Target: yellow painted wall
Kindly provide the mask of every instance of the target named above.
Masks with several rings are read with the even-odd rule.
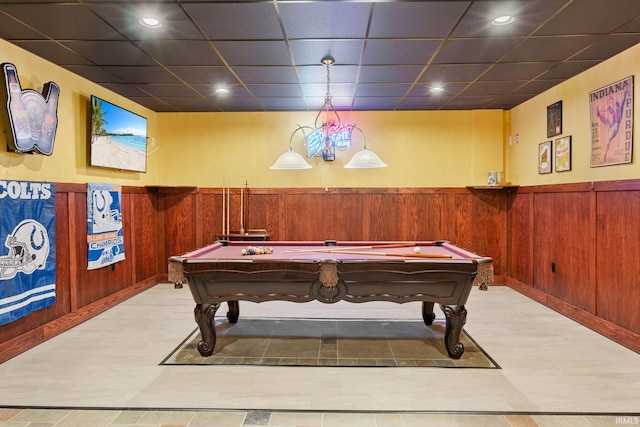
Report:
[[[229,179],[232,187],[248,182],[250,187],[456,187],[486,184],[486,172],[490,170],[502,170],[503,111],[499,110],[479,111],[461,111],[425,112],[409,111],[387,112],[343,112],[340,118],[345,122],[355,123],[364,131],[368,148],[376,152],[389,167],[378,169],[344,169],[343,167],[364,142],[354,131],[353,148],[345,152],[338,151],[334,162],[326,162],[319,158],[310,159],[313,169],[297,171],[274,171],[269,169],[278,156],[288,149],[290,136],[299,125],[313,125],[316,113],[159,113],[157,141],[160,147],[158,155],[163,170],[158,181],[163,185],[220,186],[223,179]],[[298,153],[305,154],[301,138],[294,137],[293,147]]]
[[[590,153],[591,145],[590,136],[589,93],[595,90],[630,76],[640,74],[640,44],[637,45],[524,103],[510,110],[510,134],[512,143],[505,141],[505,155],[507,174],[514,184],[530,185],[627,179],[640,177],[640,165],[636,163],[640,121],[640,109],[638,102],[640,92],[638,88],[639,82],[635,78],[634,87],[634,136],[636,140],[632,163],[591,168],[590,163]],[[546,138],[546,107],[558,101],[563,101],[563,132],[560,136],[570,135],[572,139],[572,171],[560,172],[553,172],[549,174],[538,174],[537,155],[538,144],[555,138]],[[515,142],[518,134],[520,142]]]
[[[61,89],[58,111],[58,125],[53,156],[15,154],[6,151],[6,141],[0,142],[0,179],[40,180],[75,183],[94,182],[115,182],[133,186],[152,185],[218,187],[225,179],[233,187],[240,187],[246,182],[252,187],[457,187],[486,184],[486,171],[502,170],[504,162],[502,150],[504,115],[502,110],[454,111],[345,112],[340,115],[344,122],[356,123],[365,133],[368,147],[379,154],[390,167],[382,169],[343,169],[344,165],[365,142],[356,134],[353,148],[346,152],[338,152],[334,162],[325,162],[318,158],[310,159],[313,169],[302,171],[273,171],[268,168],[281,153],[288,149],[289,139],[297,124],[312,126],[317,112],[247,113],[155,113],[0,39],[1,62],[11,62],[16,65],[23,87],[41,91],[44,82],[55,81]],[[147,158],[147,174],[88,167],[87,153],[88,147],[89,97],[93,94],[148,118],[148,134],[154,143]],[[303,153],[302,141],[295,141],[294,148]]]
[[[57,113],[58,123],[52,156],[23,154],[7,152],[6,135],[4,120],[0,120],[0,179],[33,180],[74,183],[99,182],[112,182],[135,186],[149,185],[156,182],[158,167],[153,156],[148,156],[147,173],[126,172],[111,169],[88,167],[89,127],[89,99],[92,94],[106,99],[115,104],[148,118],[148,129],[151,134],[155,133],[156,123],[156,114],[149,110],[87,80],[65,70],[0,39],[0,62],[9,62],[15,65],[23,89],[31,89],[41,92],[45,82],[54,81],[60,88],[60,94]]]

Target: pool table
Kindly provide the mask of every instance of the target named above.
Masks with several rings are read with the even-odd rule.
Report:
[[[483,290],[493,279],[492,258],[480,256],[443,241],[403,242],[295,241],[244,242],[224,241],[215,243],[186,254],[169,258],[169,280],[175,283],[187,282],[196,305],[194,313],[202,338],[197,347],[201,355],[210,356],[213,352],[216,339],[214,317],[222,302],[227,302],[229,309],[227,317],[232,324],[239,320],[239,300],[258,302],[277,300],[297,302],[319,301],[325,303],[344,301],[359,303],[370,301],[388,301],[398,303],[422,301],[422,316],[426,325],[431,325],[435,317],[433,309],[435,303],[439,304],[446,318],[445,343],[449,357],[459,359],[465,350],[459,339],[467,314],[465,305],[475,280]],[[263,248],[267,253],[241,254],[247,247]]]

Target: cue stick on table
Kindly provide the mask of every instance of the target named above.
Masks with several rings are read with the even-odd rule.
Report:
[[[288,251],[284,251],[284,253],[314,252],[338,252],[348,250],[371,249],[394,248],[413,247],[417,245],[414,243],[403,243],[399,244],[387,244],[375,245],[361,246],[345,247],[341,248],[334,246],[321,249],[293,249]]]
[[[349,254],[364,255],[387,256],[410,257],[419,258],[442,259],[448,259],[453,257],[451,255],[439,254],[410,253],[390,253],[366,251],[340,250],[335,250],[330,253],[338,253]]]

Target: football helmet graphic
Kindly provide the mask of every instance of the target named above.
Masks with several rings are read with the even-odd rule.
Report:
[[[19,272],[30,274],[37,270],[42,270],[46,268],[46,263],[50,248],[50,243],[46,228],[38,222],[32,219],[27,219],[20,222],[9,235],[5,238],[5,245],[9,250],[8,256],[0,256],[0,280],[12,279]]]
[[[105,190],[93,191],[93,216],[94,232],[111,231],[118,231],[122,226],[122,219],[120,213],[117,209],[111,209],[111,206],[114,200],[110,192]]]

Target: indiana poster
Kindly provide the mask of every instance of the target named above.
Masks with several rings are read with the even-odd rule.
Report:
[[[595,167],[627,163],[632,162],[633,134],[633,76],[624,79],[589,93],[591,133],[591,167]]]
[[[88,270],[96,269],[110,265],[125,259],[124,244],[122,224],[121,197],[121,186],[112,184],[89,183],[87,195],[87,209],[88,231],[87,235],[88,249]]]
[[[0,325],[7,324],[27,315],[32,312],[53,305],[56,297],[56,266],[55,185],[51,183],[4,180],[0,180],[0,241],[4,243],[4,248],[0,248]]]

